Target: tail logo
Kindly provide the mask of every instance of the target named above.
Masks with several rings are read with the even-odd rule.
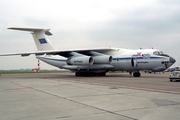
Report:
[[[40,39],[39,40],[40,44],[44,44],[47,43],[46,39],[44,38]]]

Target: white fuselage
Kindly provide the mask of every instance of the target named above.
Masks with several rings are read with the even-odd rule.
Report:
[[[168,55],[162,54],[155,54],[153,53],[157,51],[161,52],[159,50],[155,49],[146,49],[140,50],[142,49],[136,50],[125,49],[119,48],[115,48],[114,51],[112,51],[104,53],[102,54],[111,55],[113,58],[112,63],[108,64],[101,64],[83,65],[68,65],[67,63],[67,59],[62,59],[62,57],[55,55],[57,56],[44,56],[46,57],[38,56],[37,58],[51,65],[64,69],[69,69],[69,70],[77,72],[78,71],[86,71],[101,72],[114,71],[118,71],[123,70],[121,71],[126,71],[130,70],[130,69],[134,71],[145,70],[158,71],[162,71],[166,69],[172,65],[171,61],[170,63],[170,58]]]

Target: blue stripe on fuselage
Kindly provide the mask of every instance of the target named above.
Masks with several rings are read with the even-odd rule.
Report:
[[[57,61],[66,62],[68,60],[56,59],[48,58],[42,57],[38,57],[43,59]],[[141,57],[137,57],[137,59],[162,59],[164,57],[153,57],[147,58]],[[113,60],[129,60],[133,57],[128,57],[126,58],[113,58]]]
[[[136,57],[136,60],[137,59],[162,59],[164,57],[152,57],[148,58],[142,57]],[[130,60],[130,59],[135,57],[129,57],[125,58],[113,58],[113,60]]]

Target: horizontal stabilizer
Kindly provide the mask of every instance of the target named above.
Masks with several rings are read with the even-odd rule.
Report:
[[[12,28],[7,28],[10,29],[15,30],[28,31],[33,32],[44,31],[46,35],[54,35],[50,32],[48,31],[51,29],[45,29],[31,28],[22,28],[10,27]]]

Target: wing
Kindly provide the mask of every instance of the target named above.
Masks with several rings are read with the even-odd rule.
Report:
[[[55,50],[39,51],[28,52],[12,53],[6,53],[0,54],[0,56],[8,56],[17,55],[21,55],[23,57],[28,56],[32,54],[39,55],[58,55],[68,58],[72,56],[71,53],[74,52],[89,56],[92,56],[91,52],[95,52],[107,55],[110,55],[112,52],[118,50],[115,48],[96,48],[94,49],[80,49],[64,50]]]

